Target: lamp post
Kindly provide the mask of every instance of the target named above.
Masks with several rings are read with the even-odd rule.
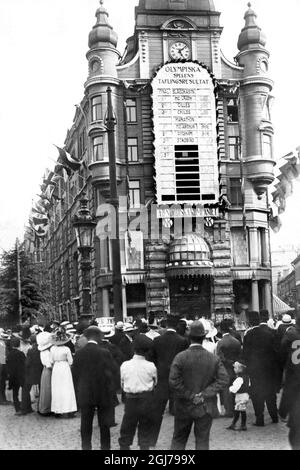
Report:
[[[122,300],[122,281],[121,270],[120,251],[119,228],[119,203],[117,187],[116,162],[115,139],[115,131],[116,121],[113,110],[112,101],[112,91],[109,86],[107,89],[107,100],[108,104],[106,122],[106,126],[108,137],[109,161],[110,187],[110,202],[115,210],[115,237],[111,239],[112,249],[113,273],[113,293],[114,315],[115,322],[119,321],[123,321]]]
[[[88,200],[84,192],[80,201],[80,207],[77,214],[72,218],[72,224],[75,230],[78,250],[81,256],[80,264],[82,276],[82,313],[80,316],[81,319],[88,319],[92,318],[91,307],[91,265],[90,254],[93,248],[93,240],[96,223],[93,216],[92,216],[88,207]]]

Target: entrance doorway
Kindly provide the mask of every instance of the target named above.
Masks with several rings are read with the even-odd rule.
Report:
[[[209,318],[211,317],[211,277],[201,277],[194,276],[194,277],[169,279],[170,297],[170,303],[171,313],[178,316],[184,317],[187,319],[192,319],[204,317]]]

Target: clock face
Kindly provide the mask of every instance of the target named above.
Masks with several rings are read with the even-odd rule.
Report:
[[[172,44],[169,51],[170,55],[171,58],[176,59],[189,59],[190,55],[190,49],[188,45],[186,43],[182,42],[176,42]]]

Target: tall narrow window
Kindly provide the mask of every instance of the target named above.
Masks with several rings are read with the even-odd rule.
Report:
[[[102,100],[102,96],[100,95],[92,98],[92,108],[91,106],[92,112],[92,121],[102,120],[103,118]]]
[[[241,179],[239,178],[230,178],[230,183],[229,194],[230,202],[233,207],[238,207],[242,206],[242,198],[241,183]]]
[[[239,137],[237,136],[232,136],[228,137],[228,142],[229,156],[230,160],[239,160]]]
[[[137,111],[136,100],[134,99],[126,99],[126,103],[125,101],[126,106],[126,110],[127,122],[131,123],[133,122],[137,122]]]
[[[230,122],[237,122],[239,121],[238,110],[238,100],[236,99],[227,99],[227,121]]]
[[[128,161],[131,162],[137,162],[138,160],[138,142],[137,138],[128,138]]]
[[[133,208],[139,208],[140,206],[140,181],[136,180],[134,181],[129,181],[129,193],[130,207]]]
[[[264,134],[263,135],[263,157],[267,159],[272,159],[272,140],[270,135]]]
[[[104,159],[104,152],[103,137],[101,136],[97,137],[96,136],[93,140],[93,160],[94,162],[99,161],[103,161]]]

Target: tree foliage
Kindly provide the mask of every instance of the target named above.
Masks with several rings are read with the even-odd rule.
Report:
[[[19,322],[19,308],[17,282],[17,248],[8,251],[4,251],[1,256],[0,277],[0,312],[2,319],[11,324]],[[19,251],[20,268],[21,290],[22,322],[28,318],[37,317],[40,307],[46,299],[39,281],[39,274],[37,271],[37,266],[32,262],[30,258],[23,250]]]

